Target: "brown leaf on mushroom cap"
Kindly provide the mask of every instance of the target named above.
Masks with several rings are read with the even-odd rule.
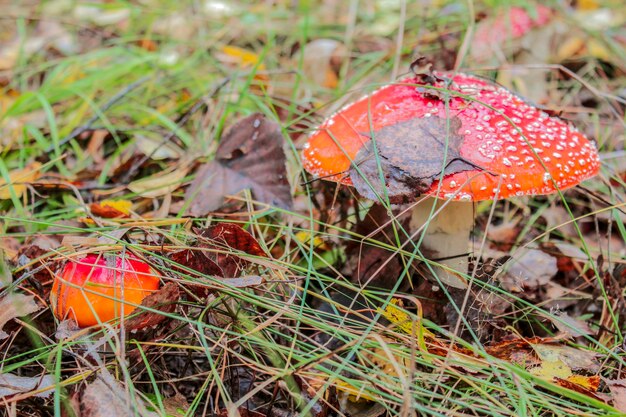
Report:
[[[464,138],[458,132],[461,127],[461,121],[455,117],[448,119],[432,117],[430,118],[415,118],[385,127],[375,132],[372,140],[357,153],[355,165],[350,170],[350,177],[355,187],[361,195],[370,199],[377,200],[377,194],[384,197],[383,186],[380,176],[381,170],[390,202],[396,204],[407,203],[429,190],[434,181],[440,176],[442,171],[446,175],[464,171],[474,170],[478,167],[465,161],[459,153]]]
[[[186,199],[191,201],[187,213],[193,216],[201,216],[217,209],[224,204],[224,197],[236,194],[246,189],[250,189],[255,199],[261,202],[288,209],[292,205],[290,188],[285,165],[286,158],[283,149],[283,137],[278,124],[271,121],[258,112],[233,125],[222,138],[214,160],[201,167],[186,193]]]

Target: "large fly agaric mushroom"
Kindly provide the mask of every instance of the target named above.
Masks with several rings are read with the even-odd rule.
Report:
[[[442,267],[433,268],[445,284],[463,288],[467,285],[469,235],[473,226],[473,202],[528,195],[548,194],[571,187],[598,173],[600,163],[596,145],[569,124],[535,108],[507,90],[481,78],[464,74],[433,73],[426,76],[419,74],[383,87],[340,110],[329,118],[310,136],[302,154],[304,168],[318,177],[353,186],[364,196],[374,200],[387,200],[393,204],[415,202],[420,195],[435,198],[441,201],[425,198],[413,209],[411,229],[425,228],[422,244],[436,253]]]
[[[66,263],[60,275],[55,276],[50,296],[53,312],[58,319],[72,318],[81,327],[87,327],[115,319],[130,314],[143,299],[159,288],[160,280],[160,275],[144,262],[129,254],[125,255],[117,253],[101,255],[90,254],[79,260],[71,260]]]

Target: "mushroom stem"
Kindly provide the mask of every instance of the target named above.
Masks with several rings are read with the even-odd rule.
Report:
[[[474,222],[474,205],[470,202],[440,200],[429,197],[418,203],[411,213],[410,230],[422,229],[422,247],[434,252],[437,259],[442,259],[436,262],[442,266],[432,265],[433,270],[442,283],[458,288],[467,288],[467,281],[464,276],[468,271],[468,260],[469,238]],[[459,274],[452,272],[456,270]]]

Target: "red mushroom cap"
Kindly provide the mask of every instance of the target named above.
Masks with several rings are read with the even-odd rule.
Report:
[[[131,255],[111,254],[108,257],[96,254],[90,254],[79,260],[71,260],[66,263],[61,273],[55,276],[50,296],[54,314],[60,319],[64,319],[70,316],[81,327],[91,326],[117,318],[131,313],[135,308],[134,304],[140,304],[143,299],[159,288],[160,280],[160,275],[147,264]]]
[[[456,75],[437,73],[438,80],[432,86],[449,92],[449,100],[429,94],[417,77],[411,77],[383,87],[371,94],[345,107],[326,120],[309,138],[302,153],[303,165],[311,174],[348,185],[353,184],[348,173],[353,164],[358,165],[357,152],[371,140],[369,132],[373,132],[373,138],[381,129],[414,119],[433,118],[447,119],[454,118],[461,122],[457,132],[449,132],[463,137],[458,151],[462,159],[476,167],[445,176],[440,184],[436,178],[425,194],[441,198],[475,201],[526,195],[548,194],[571,187],[598,173],[600,163],[596,145],[569,124],[530,105],[509,91],[484,79],[464,74]],[[444,80],[447,75],[452,82]]]

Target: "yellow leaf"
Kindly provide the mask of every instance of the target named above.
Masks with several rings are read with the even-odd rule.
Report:
[[[131,182],[128,187],[131,191],[143,197],[149,198],[153,198],[165,195],[172,192],[180,186],[182,181],[187,174],[188,168],[176,167],[154,175]]]
[[[566,379],[572,383],[576,384],[584,388],[594,392],[598,390],[599,385],[600,381],[600,377],[598,376],[572,375]]]
[[[587,11],[595,10],[598,9],[599,5],[597,0],[578,0],[576,3],[576,8],[580,10]]]
[[[93,214],[98,216],[107,218],[128,217],[132,208],[132,202],[125,200],[104,200],[98,203],[94,203],[90,205],[90,209]]]
[[[295,236],[296,240],[297,240],[303,244],[307,245],[311,245],[311,240],[312,234],[308,231],[303,230],[296,233]],[[328,250],[330,249],[323,239],[316,235],[313,238],[313,247],[316,249]]]
[[[559,46],[556,54],[558,63],[565,60],[570,59],[574,57],[583,49],[585,45],[585,41],[580,37],[574,37],[570,38],[566,40]]]
[[[408,313],[401,309],[402,303],[400,299],[392,299],[385,309],[386,310],[380,312],[387,320],[396,325],[404,332],[408,334],[416,333],[419,337],[420,334],[429,337],[434,338],[434,336],[431,332],[424,328],[420,322],[412,319]],[[415,324],[415,331],[414,329]]]
[[[611,53],[606,46],[596,39],[592,38],[589,41],[587,46],[589,55],[591,56],[605,61],[610,62],[611,58]]]
[[[26,183],[30,183],[36,181],[40,176],[41,163],[35,162],[24,168],[13,170],[9,172],[9,181],[8,185],[5,178],[0,178],[0,199],[11,199],[11,189],[19,199],[26,189]]]
[[[248,68],[253,67],[259,63],[259,56],[252,52],[242,48],[234,46],[226,45],[221,48],[221,52],[227,57],[229,61],[236,64],[242,68]],[[265,69],[264,65],[260,64],[258,67],[259,71]]]
[[[532,368],[528,371],[532,374],[546,380],[551,381],[556,377],[563,379],[568,379],[572,374],[572,370],[564,362],[559,359],[555,360],[543,361],[540,366]]]

